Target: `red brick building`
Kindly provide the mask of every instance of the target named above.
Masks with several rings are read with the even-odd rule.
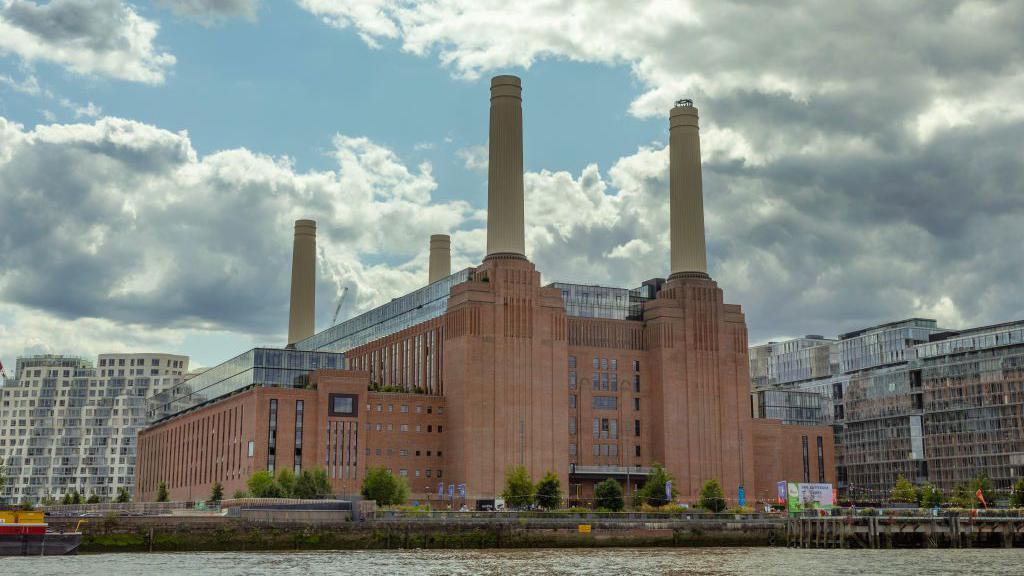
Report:
[[[294,343],[297,350],[343,352],[346,370],[315,372],[304,389],[261,385],[206,400],[204,406],[162,419],[139,436],[138,498],[152,500],[160,481],[166,482],[173,498],[206,497],[213,482],[220,481],[230,495],[257,469],[325,467],[338,493],[356,493],[367,466],[382,465],[407,478],[417,500],[436,493],[438,483],[464,484],[468,501],[493,498],[501,492],[508,467],[523,465],[536,480],[549,471],[557,473],[570,498],[588,499],[596,482],[612,477],[640,486],[653,463],[662,463],[673,476],[682,501],[694,501],[706,480],[719,479],[729,500],[736,502],[741,486],[751,502],[782,480],[833,480],[831,428],[754,423],[750,410],[747,330],[741,306],[725,303],[723,292],[706,272],[697,110],[685,101],[672,110],[670,123],[671,273],[668,280],[649,281],[634,303],[634,291],[575,285],[541,285],[540,273],[524,255],[520,81],[501,75],[492,81],[487,256],[480,266],[405,297],[418,308],[439,307],[420,321],[401,328],[396,314],[386,318],[389,304],[364,316],[385,318],[374,324],[356,323],[378,335],[347,346],[359,332],[334,328]],[[310,223],[302,220],[306,243]],[[373,389],[399,390],[403,393],[380,393]]]

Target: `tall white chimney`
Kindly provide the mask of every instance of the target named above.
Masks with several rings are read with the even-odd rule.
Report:
[[[312,336],[314,332],[316,255],[316,221],[301,219],[295,222],[292,268],[288,346],[293,347],[295,343]]]
[[[705,241],[700,146],[697,109],[690,100],[679,100],[670,112],[670,213],[671,277],[697,277],[708,278]]]
[[[521,79],[515,76],[501,75],[491,79],[488,188],[487,257],[510,257],[525,258],[524,225],[523,158]]]
[[[436,234],[430,236],[429,263],[428,284],[432,283],[451,275],[450,236],[443,234]]]

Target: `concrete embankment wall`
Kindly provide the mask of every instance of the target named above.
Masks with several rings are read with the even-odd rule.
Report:
[[[151,551],[219,551],[321,549],[480,548],[696,546],[726,546],[785,545],[785,521],[768,519],[735,521],[708,519],[656,521],[587,520],[542,518],[505,521],[470,519],[464,521],[403,519],[360,522],[329,522],[320,518],[315,522],[291,522],[219,517],[92,517],[80,527],[83,533],[82,552]],[[52,529],[73,530],[78,519],[50,519]],[[590,525],[590,533],[579,533],[580,523]]]

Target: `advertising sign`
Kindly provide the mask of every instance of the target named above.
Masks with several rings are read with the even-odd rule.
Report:
[[[786,504],[787,500],[787,482],[783,481],[777,482],[777,503],[781,505]]]
[[[788,509],[792,512],[798,512],[802,510],[823,509],[831,509],[834,504],[834,493],[832,484],[822,483],[788,483],[787,489],[788,503]]]

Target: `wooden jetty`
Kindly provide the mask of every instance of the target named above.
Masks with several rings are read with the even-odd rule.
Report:
[[[787,519],[786,528],[787,542],[790,547],[803,548],[854,548],[871,549],[894,548],[949,548],[994,547],[1010,548],[1024,543],[1024,517],[977,517],[966,515],[953,515],[934,517],[902,516],[849,516],[795,516]]]

